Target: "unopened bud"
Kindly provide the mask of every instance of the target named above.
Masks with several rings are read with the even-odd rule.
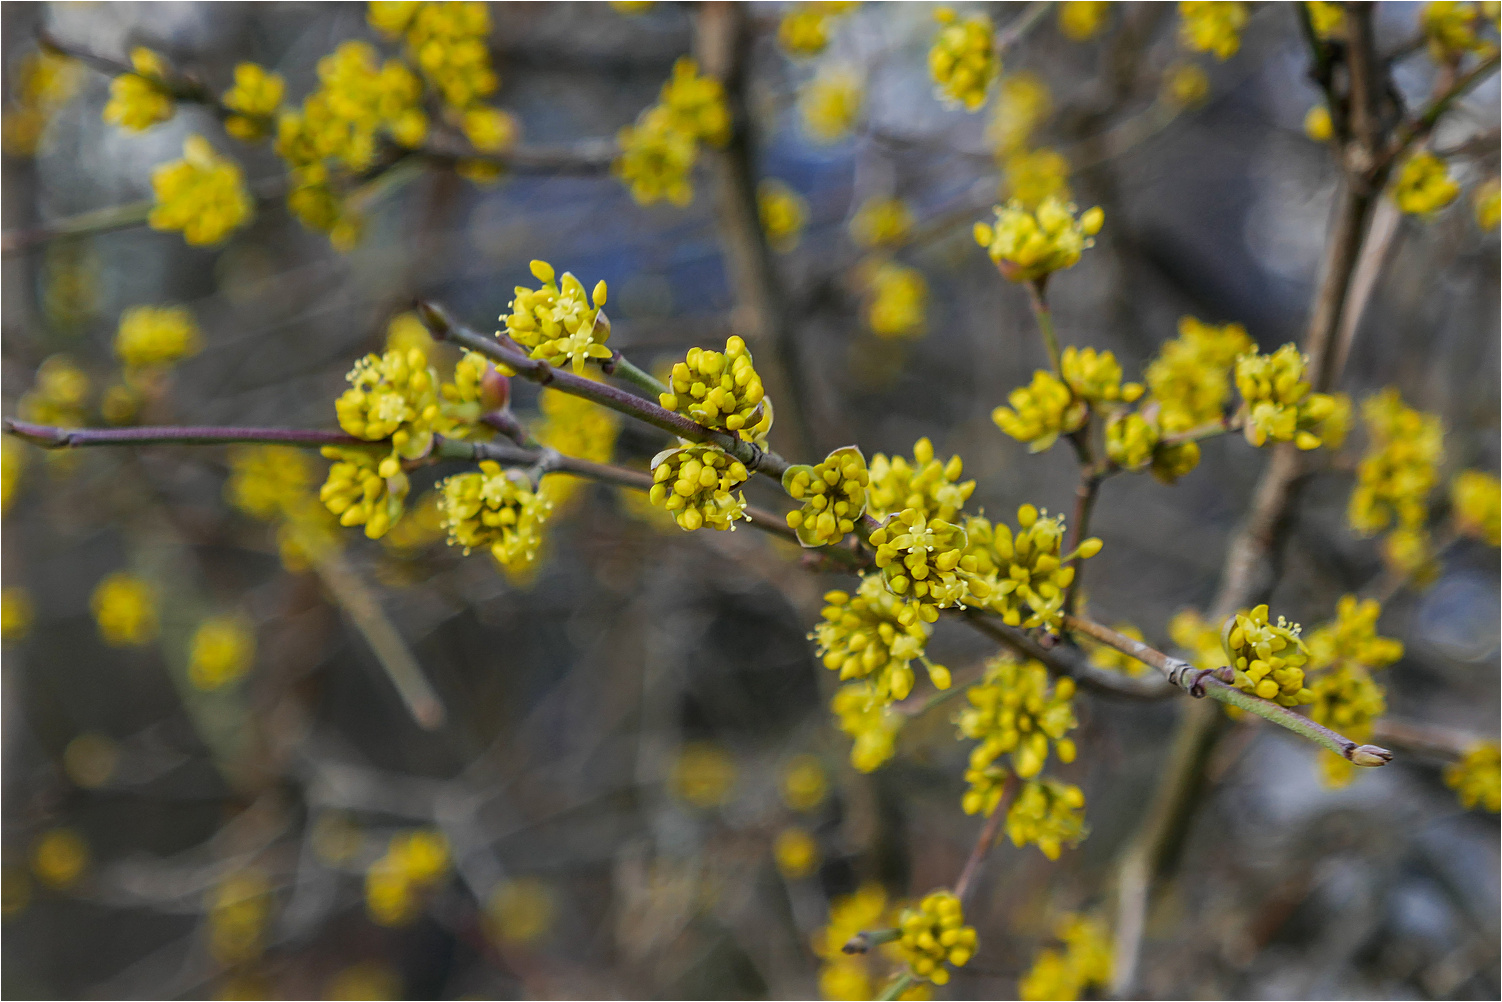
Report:
[[[1392,760],[1392,753],[1384,748],[1372,745],[1362,745],[1350,750],[1349,759],[1354,765],[1366,767],[1373,767],[1385,765]]]
[[[498,410],[507,407],[509,402],[509,378],[501,373],[491,365],[480,382],[480,402],[482,411]]]

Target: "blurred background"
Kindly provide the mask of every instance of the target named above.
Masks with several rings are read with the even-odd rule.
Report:
[[[944,709],[908,721],[895,759],[874,774],[856,772],[826,706],[836,683],[808,642],[826,589],[855,582],[805,567],[795,549],[751,531],[688,534],[616,489],[585,483],[550,525],[540,565],[522,580],[446,545],[429,520],[375,543],[345,529],[336,571],[299,566],[270,526],[225,501],[234,453],[221,447],[98,449],[52,454],[7,442],[3,568],[8,601],[3,673],[4,993],[13,998],[800,998],[818,994],[831,901],[874,884],[893,902],[954,882],[981,824],[959,810],[967,751]],[[152,389],[135,421],[332,428],[345,374],[422,297],[489,331],[536,258],[610,288],[611,343],[649,370],[746,328],[710,161],[699,164],[691,205],[639,205],[594,149],[645,110],[694,40],[695,5],[488,4],[488,46],[522,149],[548,153],[489,179],[433,162],[366,196],[364,235],[345,253],[267,196],[230,240],[207,248],[141,225],[67,227],[65,220],[151,198],[151,172],[196,133],[239,162],[253,191],[272,190],[286,167],[269,147],[232,140],[211,108],[181,100],[169,121],[135,132],[102,121],[112,75],[86,59],[29,150],[7,138],[3,191],[3,395],[10,417],[48,359],[64,355],[90,382],[74,414],[101,425],[121,315],[135,305],[186,305],[202,332],[202,349]],[[1067,449],[1032,455],[992,424],[991,410],[1047,360],[1021,288],[1002,281],[970,233],[999,197],[1006,99],[969,114],[937,101],[927,67],[934,7],[871,3],[832,19],[823,52],[793,59],[777,41],[789,4],[751,4],[741,10],[753,172],[800,195],[807,221],[772,261],[797,406],[779,405],[775,447],[907,454],[924,435],[979,482],[970,505],[1007,518],[1023,502],[1066,511],[1077,472]],[[1329,147],[1305,136],[1304,116],[1320,99],[1291,4],[1254,5],[1236,56],[1223,61],[1180,48],[1172,4],[1115,4],[1093,38],[1067,38],[1051,9],[1004,57],[1003,80],[1040,80],[1052,96],[1029,141],[1064,155],[1073,199],[1106,212],[1097,246],[1049,286],[1062,342],[1113,350],[1133,379],[1185,316],[1243,324],[1265,351],[1302,336],[1338,176]],[[1322,786],[1314,747],[1249,721],[1219,740],[1156,886],[1137,991],[1147,998],[1494,998],[1498,995],[1498,818],[1463,808],[1442,781],[1444,756],[1412,752],[1336,791]],[[1469,193],[1498,170],[1496,79],[1470,94],[1434,137],[1466,194],[1430,219],[1387,213],[1391,244],[1338,388],[1359,400],[1386,386],[1445,423],[1444,472],[1498,467],[1498,237],[1478,227]],[[1057,861],[1002,843],[968,911],[983,947],[940,996],[1009,998],[1062,913],[1108,911],[1114,871],[1154,786],[1181,701],[1139,702],[1082,692],[1077,762],[1057,772],[1086,791],[1089,838]],[[318,86],[317,61],[349,38],[398,54],[358,4],[4,4],[7,119],[24,107],[23,66],[42,38],[123,64],[143,44],[218,94],[244,59],[282,73],[291,105]],[[1206,443],[1201,467],[1171,488],[1141,476],[1106,483],[1091,528],[1106,544],[1085,577],[1094,618],[1134,624],[1162,647],[1176,611],[1207,606],[1265,456],[1233,435]],[[1397,591],[1381,624],[1407,651],[1383,676],[1391,717],[1492,740],[1498,732],[1498,551],[1464,540],[1446,550],[1430,587]],[[1345,526],[1361,432],[1301,486],[1271,607],[1306,625],[1332,618],[1337,598],[1382,578],[1379,546]],[[99,582],[121,571],[150,583],[160,625],[149,643],[110,645],[90,609]],[[855,74],[864,99],[850,131],[820,142],[800,110],[800,94],[838,70]],[[243,625],[254,644],[228,682],[205,687],[191,671],[194,634],[208,616]],[[918,270],[922,324],[873,332],[873,260]],[[874,251],[851,235],[862,203],[900,197],[915,221],[899,247]],[[446,713],[442,727],[421,728],[390,680],[411,659]],[[928,652],[957,671],[995,652],[984,637],[946,620]],[[1378,48],[1396,50],[1418,32],[1422,4],[1379,5]],[[1394,65],[1407,104],[1420,105],[1440,72],[1421,50]],[[614,461],[644,468],[666,436],[625,426]],[[1163,89],[1185,62],[1203,70],[1208,92],[1174,98]],[[976,4],[1004,29],[1033,6]],[[446,472],[440,465],[414,474],[413,502]],[[537,414],[535,387],[514,386],[517,413]],[[766,485],[749,485],[752,502],[783,511]]]

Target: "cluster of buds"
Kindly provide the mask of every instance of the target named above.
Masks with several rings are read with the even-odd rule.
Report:
[[[968,111],[975,111],[985,103],[988,89],[1001,70],[1001,61],[995,45],[994,30],[991,20],[984,15],[976,15],[961,21],[949,7],[940,7],[935,12],[935,18],[941,26],[929,51],[929,68],[940,98],[948,104],[962,106]]]
[[[782,485],[790,497],[803,503],[801,508],[787,514],[787,523],[796,531],[799,541],[805,546],[819,546],[837,543],[854,529],[866,510],[870,477],[863,455],[857,446],[836,449],[820,463],[813,466],[803,465],[789,467],[783,474]]]
[[[969,769],[982,772],[1003,755],[1010,754],[1011,767],[1020,779],[1030,779],[1041,773],[1049,754],[1051,740],[1061,762],[1072,763],[1077,752],[1073,741],[1065,736],[1077,725],[1072,700],[1076,687],[1071,679],[1063,678],[1050,688],[1046,669],[1037,661],[1020,662],[1007,657],[995,659],[987,666],[986,678],[965,693],[971,705],[955,717],[960,735],[981,742],[970,752]],[[967,813],[988,813],[996,807],[994,799],[988,805],[975,802],[968,794],[964,806]]]
[[[391,350],[379,356],[369,355],[359,360],[347,377],[352,386],[336,400],[335,407],[340,427],[352,436],[369,441],[391,440],[392,454],[382,461],[379,472],[382,477],[396,477],[400,472],[401,459],[416,459],[426,455],[431,447],[434,432],[441,419],[439,380],[421,349],[412,348],[405,351]]]
[[[663,409],[682,414],[705,426],[730,432],[749,442],[764,439],[772,424],[772,407],[754,367],[751,354],[741,336],[732,336],[727,340],[724,353],[695,347],[690,349],[684,360],[674,365],[669,378],[669,391],[660,394],[659,401]]]
[[[990,584],[976,573],[976,557],[966,555],[968,538],[963,528],[940,518],[929,518],[920,508],[907,508],[890,519],[867,538],[875,550],[875,562],[890,590],[898,596],[911,596],[920,617],[929,622],[936,621],[939,609],[964,605],[969,598],[983,602],[990,596]]]
[[[448,477],[438,485],[441,494],[439,508],[448,531],[450,544],[462,546],[467,555],[472,549],[486,548],[503,567],[514,568],[532,563],[541,542],[541,530],[552,508],[552,502],[533,489],[522,472],[505,470],[496,462],[484,461],[479,464],[479,470]]]
[[[1420,529],[1428,517],[1427,500],[1438,480],[1438,467],[1443,458],[1443,427],[1439,417],[1407,407],[1394,387],[1365,400],[1362,411],[1370,442],[1357,468],[1357,481],[1348,503],[1348,519],[1352,527],[1363,534],[1374,534],[1394,523],[1401,529]]]
[[[1093,245],[1093,237],[1100,231],[1104,218],[1102,210],[1096,206],[1078,215],[1076,206],[1051,196],[1044,199],[1034,211],[1026,208],[1015,198],[1004,207],[995,207],[996,224],[976,223],[974,230],[975,239],[988,253],[1006,279],[1017,282],[1035,281],[1055,271],[1069,268],[1078,262],[1084,250]]]
[[[1460,186],[1449,174],[1445,161],[1430,152],[1420,152],[1407,159],[1400,169],[1392,187],[1392,199],[1401,211],[1410,214],[1424,216],[1432,215],[1450,204],[1460,194]]]
[[[991,584],[985,605],[1000,614],[1008,625],[1053,628],[1059,623],[1066,592],[1076,573],[1070,562],[1075,558],[1088,559],[1099,553],[1103,543],[1096,537],[1087,538],[1070,554],[1061,553],[1065,529],[1063,515],[1051,517],[1027,503],[1018,508],[1018,529],[1015,533],[1004,523],[993,524],[982,516],[971,516],[965,522],[970,539],[967,557],[974,557],[976,573]]]
[[[406,474],[391,456],[381,457],[371,448],[327,446],[322,449],[323,456],[334,461],[318,497],[344,526],[364,525],[368,538],[379,539],[401,518],[410,484]]]
[[[1227,60],[1239,50],[1241,34],[1249,18],[1248,5],[1243,2],[1215,0],[1187,0],[1178,4],[1181,19],[1179,35],[1181,44],[1189,50],[1213,53],[1220,60]]]
[[[1228,619],[1222,631],[1224,649],[1235,675],[1235,683],[1238,688],[1287,707],[1311,703],[1314,694],[1305,687],[1303,666],[1308,659],[1308,652],[1300,637],[1301,627],[1280,615],[1276,623],[1270,622],[1267,605],[1263,604]]]
[[[1077,786],[1046,778],[1024,783],[1008,810],[1005,828],[1008,836],[1016,847],[1035,843],[1049,860],[1057,860],[1064,846],[1074,846],[1088,834],[1083,817],[1085,797]]]
[[[922,510],[927,516],[947,520],[956,518],[976,486],[974,481],[960,481],[963,471],[962,461],[957,454],[944,463],[937,459],[930,439],[922,438],[914,444],[912,463],[902,456],[887,457],[879,453],[872,458],[869,469],[870,482],[869,511],[876,519],[884,519],[905,509],[914,508]]]
[[[672,513],[679,526],[689,532],[706,525],[717,530],[733,529],[736,521],[743,518],[746,505],[744,494],[731,494],[733,488],[745,482],[749,475],[745,465],[720,449],[707,445],[693,445],[664,451],[655,456],[651,465],[654,483],[648,494],[651,503]]]
[[[1460,803],[1467,809],[1480,808],[1495,814],[1502,808],[1502,751],[1497,742],[1484,742],[1473,746],[1445,769],[1444,782],[1456,791]]]
[[[829,23],[858,5],[850,2],[804,2],[796,5],[785,14],[780,22],[777,37],[779,45],[790,55],[797,57],[808,57],[820,54],[829,45]]]
[[[1457,529],[1461,534],[1481,541],[1494,548],[1502,544],[1502,484],[1497,476],[1473,469],[1463,471],[1456,475],[1451,484],[1451,497],[1452,515]]]
[[[897,737],[904,719],[890,708],[890,703],[880,698],[871,685],[866,683],[852,683],[840,687],[831,701],[831,708],[842,731],[853,739],[850,755],[851,764],[860,772],[871,772],[893,756]]]
[[[1064,950],[1045,949],[1037,957],[1032,968],[1018,981],[1018,996],[1025,1002],[1044,1002],[1057,999],[1079,999],[1092,986],[1110,984],[1113,968],[1113,948],[1109,931],[1104,922],[1078,915],[1065,915],[1056,928],[1056,936],[1063,942]],[[1086,6],[1086,4],[1073,4],[1065,6]]]
[[[605,344],[611,334],[609,321],[601,313],[607,294],[606,284],[600,280],[589,295],[575,276],[567,272],[557,281],[554,269],[546,262],[535,260],[530,263],[530,271],[543,284],[535,290],[517,286],[510,305],[511,313],[501,317],[509,337],[530,350],[530,357],[556,365],[571,364],[574,372],[581,374],[588,359],[608,359],[613,353]]]
[[[1143,394],[1143,386],[1138,383],[1122,383],[1122,368],[1111,351],[1098,352],[1093,348],[1080,349],[1071,345],[1063,350],[1060,360],[1061,375],[1076,397],[1089,401],[1093,404],[1108,403],[1132,403]]]
[[[1030,385],[1012,390],[1008,397],[1009,407],[999,406],[992,411],[992,420],[1003,432],[1019,441],[1027,443],[1030,452],[1042,452],[1051,447],[1061,434],[1070,434],[1083,426],[1089,415],[1085,403],[1075,398],[1068,385],[1047,370],[1036,370]]]
[[[1311,392],[1310,384],[1304,380],[1307,361],[1294,345],[1288,343],[1270,355],[1251,353],[1240,356],[1235,363],[1235,381],[1246,407],[1245,437],[1252,445],[1260,447],[1268,441],[1293,442],[1300,450],[1311,450],[1322,446],[1337,447],[1344,439],[1349,419],[1349,403],[1329,394]]]
[[[961,902],[950,890],[940,889],[927,894],[916,907],[904,908],[899,917],[897,927],[899,934],[897,942],[914,975],[940,985],[946,984],[951,977],[945,963],[957,967],[964,966],[976,952],[977,938],[975,928],[965,925]]]
[[[826,593],[822,621],[811,634],[826,667],[839,672],[841,680],[866,679],[871,683],[873,696],[884,703],[906,698],[914,683],[913,660],[923,660],[936,689],[948,689],[951,674],[941,666],[929,663],[923,654],[931,629],[920,616],[918,604],[891,594],[876,574],[865,578],[855,595],[839,590]]]

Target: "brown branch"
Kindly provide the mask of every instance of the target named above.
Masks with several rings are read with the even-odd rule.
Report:
[[[1416,754],[1432,756],[1448,760],[1458,759],[1475,746],[1489,740],[1483,736],[1451,728],[1414,721],[1383,717],[1374,721],[1374,738]]]
[[[1039,661],[1053,674],[1073,679],[1079,686],[1102,694],[1142,700],[1155,700],[1174,695],[1175,689],[1153,676],[1136,677],[1091,665],[1078,647],[1059,645],[1047,649],[1026,630],[1007,625],[994,615],[983,610],[969,609],[962,613],[967,622],[978,631],[1021,654]]]
[[[118,428],[64,428],[4,418],[2,430],[46,449],[62,449],[98,446],[165,444],[182,445],[198,445],[240,443],[280,444],[308,448],[318,448],[325,445],[367,445],[371,443],[340,432],[303,429],[220,426],[149,426]]]
[[[987,819],[953,888],[953,893],[963,903],[971,890],[985,858],[997,840],[1011,802],[1021,784],[1015,773],[1009,772],[998,804]]]

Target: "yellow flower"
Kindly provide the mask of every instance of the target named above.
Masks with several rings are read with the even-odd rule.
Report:
[[[779,870],[788,880],[797,880],[809,876],[817,869],[820,859],[818,843],[804,828],[794,826],[783,830],[774,842],[774,857]]]
[[[18,439],[8,435],[0,439],[0,512],[8,511],[18,494],[23,474],[28,463],[28,447]]]
[[[1051,517],[1027,503],[1018,508],[1018,529],[1015,533],[1004,523],[993,524],[983,516],[971,516],[964,522],[971,542],[965,557],[988,590],[981,604],[999,613],[1007,624],[1027,628],[1042,626],[1054,629],[1059,623],[1066,591],[1075,578],[1075,568],[1069,562],[1075,558],[1088,559],[1099,553],[1103,543],[1096,537],[1087,538],[1070,554],[1061,553],[1065,529],[1063,515]]]
[[[1323,0],[1311,0],[1303,5],[1309,17],[1310,25],[1317,37],[1322,40],[1343,37],[1345,28],[1345,13],[1343,4],[1336,2],[1323,2]]]
[[[366,170],[375,162],[378,135],[387,134],[400,145],[410,148],[420,145],[427,132],[427,118],[421,107],[422,83],[415,73],[397,58],[378,63],[376,50],[366,42],[346,41],[318,62],[319,87],[305,98],[300,110],[283,112],[278,116],[276,152],[303,173],[302,186],[314,190],[330,180],[321,170],[330,166],[356,172]],[[289,206],[311,227],[331,231],[339,213],[319,212],[310,192],[302,194],[297,202],[289,194]],[[323,197],[338,201],[332,191],[326,191]]]
[[[450,545],[462,546],[466,555],[474,548],[486,548],[499,564],[509,569],[517,569],[533,562],[541,542],[541,530],[552,508],[551,502],[533,491],[521,471],[507,471],[493,461],[482,461],[478,471],[451,476],[438,485],[442,495],[439,506],[448,529]]]
[[[91,608],[102,637],[110,646],[141,646],[149,643],[156,637],[158,630],[158,618],[155,595],[152,588],[145,580],[123,572],[106,576],[96,587],[91,598]]]
[[[211,691],[236,680],[246,673],[253,663],[255,652],[255,636],[253,628],[242,616],[213,616],[200,624],[192,640],[188,672],[189,681],[200,690]]]
[[[57,354],[45,359],[37,369],[34,385],[19,401],[18,409],[21,419],[38,423],[70,427],[80,426],[86,423],[84,411],[90,390],[90,378],[67,355]]]
[[[166,68],[160,56],[146,48],[138,47],[131,51],[131,60],[135,73],[123,73],[111,80],[110,97],[103,111],[103,120],[132,131],[142,131],[171,118],[176,110],[171,90],[165,81]]]
[[[1445,161],[1429,152],[1420,152],[1408,158],[1400,168],[1392,189],[1392,199],[1403,212],[1418,215],[1428,215],[1436,212],[1453,202],[1460,192],[1459,184],[1450,177]]]
[[[618,134],[619,155],[613,163],[612,170],[630,189],[633,199],[644,206],[665,199],[678,206],[688,206],[693,196],[690,175],[698,155],[698,146],[692,136],[677,129],[671,115],[664,109],[654,107],[643,114],[636,124],[623,127]]]
[[[864,98],[862,79],[856,71],[843,65],[832,65],[824,68],[798,92],[798,105],[804,132],[818,142],[828,144],[840,141],[852,130],[860,114]]]
[[[21,58],[10,100],[0,124],[0,141],[6,154],[21,157],[33,156],[38,150],[46,128],[54,113],[72,99],[83,81],[83,67],[79,61],[63,54],[44,49],[28,53]]]
[[[22,639],[29,633],[34,617],[34,606],[29,593],[23,586],[11,586],[0,590],[0,639],[7,641],[14,641]]]
[[[77,882],[89,865],[89,846],[80,834],[68,828],[53,828],[34,841],[31,852],[32,871],[43,884],[58,889],[65,889]]]
[[[1474,469],[1461,471],[1452,481],[1451,488],[1452,517],[1461,534],[1480,540],[1493,548],[1502,544],[1502,484],[1496,476]]]
[[[1164,433],[1182,432],[1222,419],[1225,404],[1230,395],[1230,372],[1236,358],[1255,346],[1241,324],[1209,325],[1187,316],[1179,321],[1179,337],[1163,343],[1159,356],[1147,365],[1145,376],[1152,398],[1158,405],[1158,423]]]
[[[208,894],[209,951],[222,964],[242,963],[260,955],[265,949],[265,935],[271,915],[271,888],[265,876],[257,870],[231,872]]]
[[[846,447],[834,451],[816,466],[790,466],[781,478],[784,489],[795,501],[803,501],[802,507],[787,514],[787,523],[797,531],[799,541],[807,546],[831,545],[838,542],[854,529],[866,510],[870,479],[863,455],[857,447]]]
[[[374,862],[366,872],[365,891],[367,912],[378,925],[395,926],[407,924],[415,918],[421,907],[426,894],[449,870],[451,861],[446,837],[437,831],[419,829],[402,833],[392,837],[384,854]]]
[[[921,334],[924,327],[928,285],[922,273],[916,269],[890,261],[882,261],[864,269],[862,277],[868,290],[867,324],[875,335],[885,338],[898,338]]]
[[[1003,755],[1009,755],[1012,769],[1020,779],[1030,779],[1042,772],[1052,746],[1061,761],[1071,763],[1077,754],[1074,742],[1065,735],[1077,725],[1072,700],[1076,687],[1071,679],[1061,678],[1050,689],[1047,671],[1038,661],[1021,662],[1007,655],[988,660],[984,679],[965,693],[970,705],[954,718],[961,736],[981,742],[969,754],[969,768],[972,773],[983,773]],[[966,775],[973,785],[961,804],[966,813],[988,815],[996,809],[1001,790],[977,791],[970,773]]]
[[[437,376],[420,350],[410,349],[406,352],[389,351],[379,356],[372,354],[358,360],[346,377],[352,385],[334,403],[340,427],[352,436],[370,441],[390,440],[391,454],[380,463],[378,472],[383,478],[401,475],[401,459],[419,459],[429,452],[442,417]]]
[[[1008,397],[1009,407],[999,406],[992,411],[992,420],[1003,432],[1017,440],[1028,444],[1029,452],[1042,452],[1051,447],[1061,434],[1070,434],[1084,425],[1088,415],[1085,404],[1075,398],[1068,386],[1052,373],[1045,370],[1036,370],[1030,385],[1012,390]]]
[[[976,111],[984,104],[990,84],[1000,74],[1001,62],[994,41],[994,30],[990,18],[983,15],[974,15],[962,21],[948,7],[940,7],[934,12],[940,28],[931,47],[928,60],[930,73],[937,87],[938,95],[946,104],[963,106],[967,111]]]
[[[718,448],[706,445],[694,445],[665,451],[654,457],[651,467],[655,481],[648,494],[651,503],[672,513],[679,526],[686,531],[694,531],[706,525],[717,530],[734,529],[736,521],[745,518],[746,501],[743,493],[732,495],[731,491],[750,476],[743,464]]]
[[[950,520],[956,518],[975,487],[975,481],[959,481],[964,467],[959,456],[953,456],[945,463],[937,459],[930,439],[924,438],[915,442],[912,463],[900,456],[888,457],[878,452],[869,463],[870,482],[869,513],[879,521],[906,509],[917,508],[929,517]]]
[[[1009,807],[1005,826],[1008,836],[1016,847],[1034,843],[1050,860],[1057,860],[1065,844],[1072,847],[1084,838],[1088,832],[1083,820],[1084,795],[1078,787],[1047,778],[1024,783]]]
[[[291,516],[310,494],[314,478],[312,466],[303,451],[289,446],[257,445],[236,447],[230,454],[231,474],[224,487],[225,499],[234,507],[257,519],[272,521]]]
[[[729,140],[731,125],[730,114],[721,82],[717,78],[700,75],[697,63],[693,58],[685,56],[675,62],[671,76],[661,90],[660,105],[672,115],[676,129],[691,136],[697,141],[720,147]]]
[[[508,945],[523,945],[537,942],[552,928],[558,910],[554,893],[547,883],[533,876],[502,882],[491,895],[486,912],[489,927],[493,936]]]
[[[122,315],[114,346],[116,355],[127,368],[137,369],[155,366],[168,366],[184,358],[197,354],[201,347],[201,333],[192,315],[184,306],[162,307],[141,306],[129,309]]]
[[[842,731],[854,739],[850,755],[851,764],[860,772],[872,772],[895,754],[895,743],[902,726],[903,718],[889,708],[890,700],[881,696],[873,685],[867,682],[859,682],[840,686],[831,702],[831,708]]]
[[[1484,231],[1495,231],[1502,222],[1502,184],[1497,177],[1492,177],[1479,184],[1473,194],[1473,209],[1478,226]]]
[[[898,919],[899,938],[897,942],[914,975],[940,985],[946,984],[951,977],[945,963],[958,967],[964,966],[977,950],[977,938],[974,928],[965,925],[960,900],[950,891],[941,888],[926,895],[916,908],[904,909]]]
[[[808,57],[821,53],[828,45],[830,23],[858,5],[850,2],[806,2],[795,5],[783,15],[778,31],[778,42],[785,52],[795,57]]]
[[[192,245],[215,245],[249,220],[254,208],[239,165],[229,158],[218,156],[205,138],[194,134],[184,142],[184,159],[157,166],[152,175],[155,203],[147,222],[155,230],[181,230],[185,241]]]
[[[1099,34],[1109,16],[1111,4],[1097,0],[1070,0],[1059,5],[1058,24],[1061,32],[1068,38],[1077,42],[1083,42]]]
[[[1026,209],[1036,209],[1047,197],[1066,201],[1072,196],[1068,185],[1069,164],[1062,154],[1050,148],[1041,148],[1033,151],[1019,150],[1005,158],[1003,192]]]
[[[1069,345],[1063,351],[1060,361],[1061,374],[1075,396],[1096,403],[1134,402],[1142,394],[1143,388],[1139,383],[1121,383],[1122,369],[1111,351],[1099,352],[1089,347],[1081,349]]]
[[[1303,121],[1303,129],[1308,138],[1316,142],[1327,142],[1333,137],[1333,123],[1328,106],[1321,104],[1310,108]]]
[[[1484,742],[1473,746],[1445,770],[1444,779],[1446,784],[1457,791],[1458,798],[1463,807],[1470,809],[1480,808],[1496,814],[1502,806],[1502,751],[1497,742]]]
[[[771,403],[766,397],[762,382],[755,370],[751,354],[743,339],[736,334],[727,339],[724,353],[692,347],[683,360],[672,367],[668,391],[659,395],[659,402],[664,409],[681,414],[707,427],[727,431],[748,442],[763,440],[769,432],[773,418]]]
[[[1236,385],[1244,400],[1246,412],[1245,437],[1250,444],[1260,447],[1270,440],[1276,442],[1293,442],[1300,450],[1311,450],[1327,444],[1322,433],[1328,420],[1340,412],[1341,404],[1331,395],[1313,392],[1304,378],[1307,360],[1293,344],[1286,344],[1269,356],[1250,352],[1237,358],[1235,366]],[[1337,438],[1343,438],[1343,428],[1337,428]]]
[[[672,768],[670,787],[675,796],[694,807],[709,809],[723,805],[731,799],[737,776],[737,771],[734,761],[726,751],[714,744],[699,742],[684,746]]]
[[[781,793],[784,803],[793,810],[803,812],[812,811],[825,801],[828,791],[828,783],[825,771],[818,758],[807,754],[795,756],[784,768],[781,779]]]
[[[1484,24],[1481,4],[1451,0],[1433,0],[1425,4],[1421,17],[1422,28],[1429,42],[1429,52],[1434,61],[1444,63],[1457,62],[1469,51],[1484,51],[1489,45],[1479,32]]]
[[[1376,625],[1382,611],[1379,603],[1373,599],[1361,600],[1356,596],[1347,594],[1338,601],[1336,619],[1313,630],[1305,642],[1309,656],[1308,670],[1313,671],[1340,665],[1355,665],[1370,669],[1385,667],[1402,658],[1404,649],[1401,641],[1376,635]]]
[[[364,525],[367,537],[378,540],[402,517],[405,498],[411,486],[398,462],[393,472],[383,473],[391,464],[392,456],[382,457],[370,448],[327,446],[322,449],[323,456],[334,461],[318,497],[344,526]]]
[[[1168,103],[1179,108],[1189,108],[1197,106],[1208,98],[1210,91],[1209,77],[1203,68],[1193,62],[1181,62],[1172,63],[1164,74],[1162,90],[1163,99]]]
[[[488,4],[468,1],[420,3],[405,30],[408,58],[420,68],[424,76],[451,109],[464,109],[495,91],[500,81],[491,64],[489,45],[491,28]],[[394,24],[401,18],[394,14],[388,21]]]
[[[1407,408],[1396,388],[1390,388],[1363,401],[1362,411],[1370,442],[1357,468],[1357,479],[1348,504],[1348,522],[1357,532],[1370,536],[1393,524],[1409,530],[1421,528],[1428,517],[1428,496],[1438,481],[1438,468],[1444,456],[1443,427],[1438,416]]]
[[[842,681],[863,680],[871,684],[870,697],[883,703],[907,698],[915,681],[911,662],[922,659],[936,688],[947,689],[951,681],[947,669],[929,663],[923,653],[931,631],[920,604],[891,594],[876,575],[867,575],[854,596],[844,591],[829,591],[824,597],[823,620],[810,635],[826,668],[839,672]]]
[[[1055,271],[1070,268],[1078,261],[1083,251],[1093,245],[1093,236],[1098,233],[1103,222],[1103,211],[1097,206],[1076,217],[1077,207],[1053,197],[1046,197],[1033,212],[1026,209],[1014,198],[1004,207],[996,206],[996,224],[977,223],[974,232],[976,240],[999,266],[1004,276],[1012,281],[1033,281]]]
[[[758,187],[758,206],[761,225],[771,247],[779,253],[786,253],[796,248],[808,217],[808,206],[806,201],[787,185],[774,179],[763,180]]]
[[[461,121],[462,130],[476,150],[489,153],[500,153],[509,148],[517,138],[519,127],[514,117],[501,109],[479,105],[465,111]]]
[[[237,138],[247,142],[259,141],[269,135],[274,125],[274,116],[281,104],[286,84],[280,75],[251,62],[243,62],[236,65],[234,72],[235,85],[222,95],[221,101],[225,108],[237,113],[226,117],[225,130]]]
[[[1089,987],[1109,984],[1113,967],[1113,949],[1109,931],[1102,921],[1071,914],[1063,917],[1056,929],[1056,936],[1066,944],[1063,953],[1049,948],[1041,952],[1032,967],[1019,981],[1018,990],[1020,998],[1028,1002],[1043,1000],[1077,1000]]]
[[[867,537],[875,551],[874,560],[888,589],[897,596],[909,597],[916,603],[918,617],[928,622],[936,621],[939,609],[984,604],[991,594],[991,584],[976,573],[978,558],[966,552],[969,541],[964,527],[942,519],[928,517],[922,508],[907,508],[893,516]]]
[[[1129,471],[1138,471],[1153,463],[1158,453],[1159,431],[1157,426],[1147,420],[1137,412],[1113,415],[1106,426],[1105,440],[1108,457],[1117,465]],[[1179,474],[1176,466],[1167,472],[1173,473],[1175,480]]]
[[[1300,636],[1301,627],[1280,616],[1276,624],[1269,621],[1268,606],[1264,604],[1238,614],[1225,624],[1223,646],[1230,665],[1234,670],[1236,687],[1287,707],[1311,703],[1314,697],[1312,692],[1304,686],[1303,666],[1308,659],[1308,652]]]
[[[1226,60],[1238,51],[1242,32],[1248,20],[1247,3],[1224,0],[1184,0],[1178,4],[1180,19],[1179,40],[1184,47],[1193,51],[1212,52],[1219,60]]]
[[[1052,109],[1052,98],[1047,83],[1034,72],[1025,70],[1002,77],[999,89],[999,97],[988,128],[988,136],[998,157],[1002,158],[1026,148],[1034,131],[1047,119]]]
[[[501,317],[511,338],[530,350],[530,357],[556,365],[570,364],[576,374],[582,373],[588,359],[608,359],[613,353],[605,344],[611,334],[608,319],[600,323],[600,312],[607,298],[607,285],[600,280],[588,296],[577,278],[566,271],[558,281],[553,268],[546,262],[535,260],[530,265],[532,274],[543,284],[536,290],[515,286],[515,298],[508,304],[512,312]]]
[[[899,247],[908,239],[914,222],[912,212],[902,200],[897,198],[871,198],[863,202],[852,217],[849,228],[852,239],[859,246],[866,249]]]

